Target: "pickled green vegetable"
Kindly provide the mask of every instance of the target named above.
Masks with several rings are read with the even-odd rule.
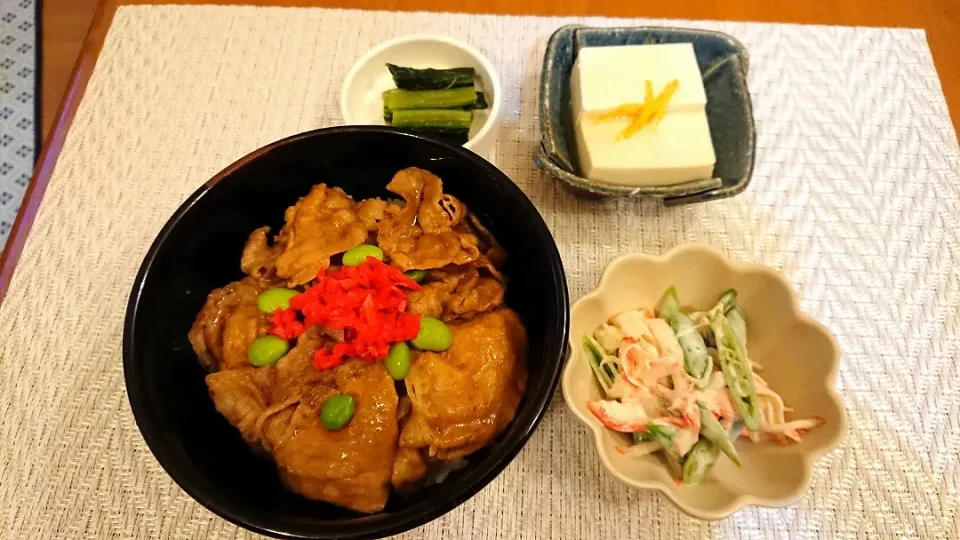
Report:
[[[250,345],[247,352],[248,359],[251,364],[258,367],[262,367],[270,365],[276,362],[288,352],[289,348],[288,342],[276,336],[268,335],[255,339]]]
[[[393,127],[410,128],[418,128],[436,130],[469,130],[472,122],[472,112],[460,110],[428,109],[418,110],[394,110],[391,123]]]
[[[407,277],[418,283],[422,282],[427,276],[427,272],[424,270],[411,270],[404,273]]]
[[[469,106],[473,107],[477,101],[477,94],[472,86],[462,88],[435,90],[413,91],[398,89],[385,90],[382,95],[384,106],[395,113],[399,110],[414,109],[455,109]]]
[[[452,343],[452,335],[448,326],[441,321],[432,317],[423,316],[420,320],[420,329],[417,336],[410,342],[416,347],[422,350],[434,351],[439,352],[448,349]]]
[[[278,309],[288,309],[290,306],[290,299],[301,293],[295,289],[282,288],[271,288],[261,293],[257,299],[257,305],[260,310],[271,315]]]
[[[443,69],[435,69],[431,68],[419,69],[395,65],[388,63],[386,64],[397,87],[408,90],[424,90],[466,87],[474,86],[475,72],[474,68],[466,67]]]
[[[459,107],[458,109],[466,111],[487,109],[489,106],[486,100],[485,94],[482,92],[476,92],[476,102]],[[386,123],[391,123],[393,116],[393,111],[387,105],[383,105],[383,118]]]
[[[321,423],[327,429],[333,431],[339,430],[343,428],[347,425],[354,415],[356,406],[354,398],[347,394],[338,394],[328,399],[324,404],[321,411]]]
[[[383,252],[379,247],[368,244],[361,244],[348,250],[343,254],[342,259],[343,265],[353,267],[358,266],[366,261],[367,257],[373,257],[379,260],[383,260],[384,256]]]
[[[384,361],[385,368],[394,380],[403,380],[407,375],[410,369],[411,363],[411,353],[409,347],[406,343],[401,342],[391,346],[388,355]]]

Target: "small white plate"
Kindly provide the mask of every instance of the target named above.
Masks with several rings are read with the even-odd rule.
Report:
[[[478,90],[484,91],[489,109],[475,111],[468,141],[463,146],[487,158],[492,149],[500,114],[500,86],[499,79],[490,62],[477,50],[469,45],[449,37],[437,35],[412,35],[389,40],[373,48],[356,62],[347,75],[341,90],[341,112],[345,125],[384,125],[382,92],[396,87],[385,64],[390,63],[406,67],[443,69],[458,67],[473,67],[479,76]]]

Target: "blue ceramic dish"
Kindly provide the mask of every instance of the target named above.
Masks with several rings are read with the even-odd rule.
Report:
[[[541,146],[536,157],[539,166],[577,192],[605,197],[620,196],[662,198],[667,205],[675,205],[709,201],[735,196],[747,188],[753,171],[756,137],[750,96],[747,87],[748,55],[744,46],[734,38],[726,34],[710,31],[660,27],[594,28],[576,25],[559,28],[549,40],[543,64],[540,91]],[[717,160],[712,178],[671,186],[631,187],[592,181],[582,177],[576,155],[569,82],[571,71],[579,50],[585,47],[670,43],[693,42],[707,97],[706,111]]]

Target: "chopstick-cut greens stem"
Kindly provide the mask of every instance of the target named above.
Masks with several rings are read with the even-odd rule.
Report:
[[[476,102],[458,108],[465,111],[487,109],[489,106],[485,98],[484,92],[476,92],[477,98]],[[392,122],[393,112],[386,104],[383,107],[383,117],[385,122]]]
[[[477,109],[479,110],[483,109],[487,109],[489,105],[486,100],[484,92],[477,91],[476,94],[477,98],[475,102],[472,106],[473,109]],[[470,105],[467,105],[465,110],[469,110]]]
[[[726,316],[722,312],[717,312],[712,319],[710,324],[716,339],[718,351],[718,358],[724,377],[725,382],[733,402],[734,407],[746,427],[752,430],[759,429],[760,421],[752,369],[744,348]]]
[[[397,87],[406,90],[430,90],[471,86],[474,84],[475,72],[474,68],[464,67],[445,69],[435,69],[431,68],[421,69],[399,66],[388,63],[387,66]]]
[[[615,374],[611,374],[608,367],[602,365],[604,354],[603,350],[593,338],[585,333],[582,338],[584,349],[586,350],[588,361],[593,371],[605,394],[610,392],[611,388],[613,387]]]
[[[680,311],[680,303],[674,287],[670,286],[658,303],[657,311],[663,319],[669,323],[675,334],[684,354],[684,369],[688,375],[694,378],[699,386],[705,385],[708,380],[712,370],[712,359],[707,353],[707,349],[703,338],[689,317]]]
[[[386,107],[393,111],[404,109],[453,109],[477,104],[477,94],[473,87],[463,87],[450,89],[413,91],[398,89],[391,89],[383,92],[383,100]]]
[[[422,110],[394,110],[391,124],[396,127],[419,128],[469,129],[472,121],[472,113],[468,111],[454,110],[426,109]]]
[[[699,402],[697,404],[700,411],[701,431],[702,437],[709,441],[725,454],[739,467],[742,466],[739,457],[725,430],[709,409]]]

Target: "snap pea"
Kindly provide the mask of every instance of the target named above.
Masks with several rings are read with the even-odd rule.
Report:
[[[361,244],[346,251],[342,257],[342,261],[345,266],[356,267],[366,261],[367,257],[373,257],[379,260],[383,260],[384,256],[383,252],[379,247],[368,244]]]
[[[343,428],[347,425],[354,415],[356,406],[354,398],[347,394],[337,394],[327,400],[324,404],[321,410],[321,423],[327,429],[333,431],[339,430]]]
[[[258,367],[262,367],[270,365],[276,362],[286,354],[289,349],[288,342],[276,336],[268,335],[255,339],[250,345],[247,352],[248,359],[251,364]]]
[[[417,336],[410,342],[416,347],[422,350],[426,350],[439,352],[448,349],[452,343],[452,335],[448,326],[441,321],[432,317],[423,316],[420,320],[420,329]]]
[[[712,368],[712,360],[707,352],[704,340],[689,317],[681,312],[679,301],[675,289],[672,285],[666,291],[658,303],[657,310],[661,317],[670,324],[684,353],[684,370],[697,381],[699,387],[705,384],[709,378]]]
[[[737,338],[746,350],[747,342],[747,330],[745,316],[743,311],[740,307],[735,305],[731,310],[726,313],[726,316],[730,323]]]
[[[582,342],[587,354],[588,361],[598,381],[605,392],[609,393],[614,384],[616,375],[609,366],[603,366],[601,363],[605,355],[603,348],[596,340],[587,334],[583,334],[582,338]]]
[[[683,462],[681,479],[684,484],[689,485],[694,485],[700,483],[714,465],[719,455],[719,451],[715,445],[705,438],[701,438],[690,450]]]
[[[677,462],[681,462],[681,458],[674,444],[674,438],[677,432],[677,428],[673,426],[650,423],[645,426],[645,430],[639,432],[641,437],[647,437],[648,439],[658,443],[663,449],[666,455]]]
[[[738,414],[748,429],[755,430],[759,428],[759,413],[752,370],[749,359],[730,322],[724,314],[718,312],[711,321],[711,327],[716,338],[719,362],[724,376],[724,380]]]
[[[684,353],[684,369],[701,387],[708,380],[712,370],[712,359],[708,354],[704,340],[688,316],[682,313],[677,313],[670,322],[679,343]]]
[[[725,314],[736,306],[737,293],[735,289],[729,289],[722,294],[718,300],[717,304],[722,306],[722,310]]]
[[[697,402],[700,413],[701,434],[703,438],[709,441],[727,456],[740,468],[741,463],[738,455],[726,432],[710,410],[701,403]]]
[[[659,317],[669,322],[674,316],[680,313],[680,306],[678,297],[674,286],[669,286],[659,301],[656,307],[656,312],[658,313]]]
[[[409,347],[406,343],[401,342],[392,345],[384,362],[385,368],[394,380],[403,380],[408,374],[411,364],[411,355]]]
[[[426,277],[428,273],[424,270],[411,270],[404,273],[407,277],[418,283],[422,282]]]
[[[288,309],[290,306],[290,299],[299,294],[297,290],[285,288],[271,288],[261,293],[257,299],[257,305],[260,310],[266,313],[272,314],[278,309]]]
[[[705,438],[701,438],[693,447],[684,460],[681,479],[685,485],[694,485],[700,483],[709,472],[718,459],[720,451],[716,444]],[[734,422],[725,434],[726,439],[730,445],[736,441],[740,434],[742,427],[739,422]]]

